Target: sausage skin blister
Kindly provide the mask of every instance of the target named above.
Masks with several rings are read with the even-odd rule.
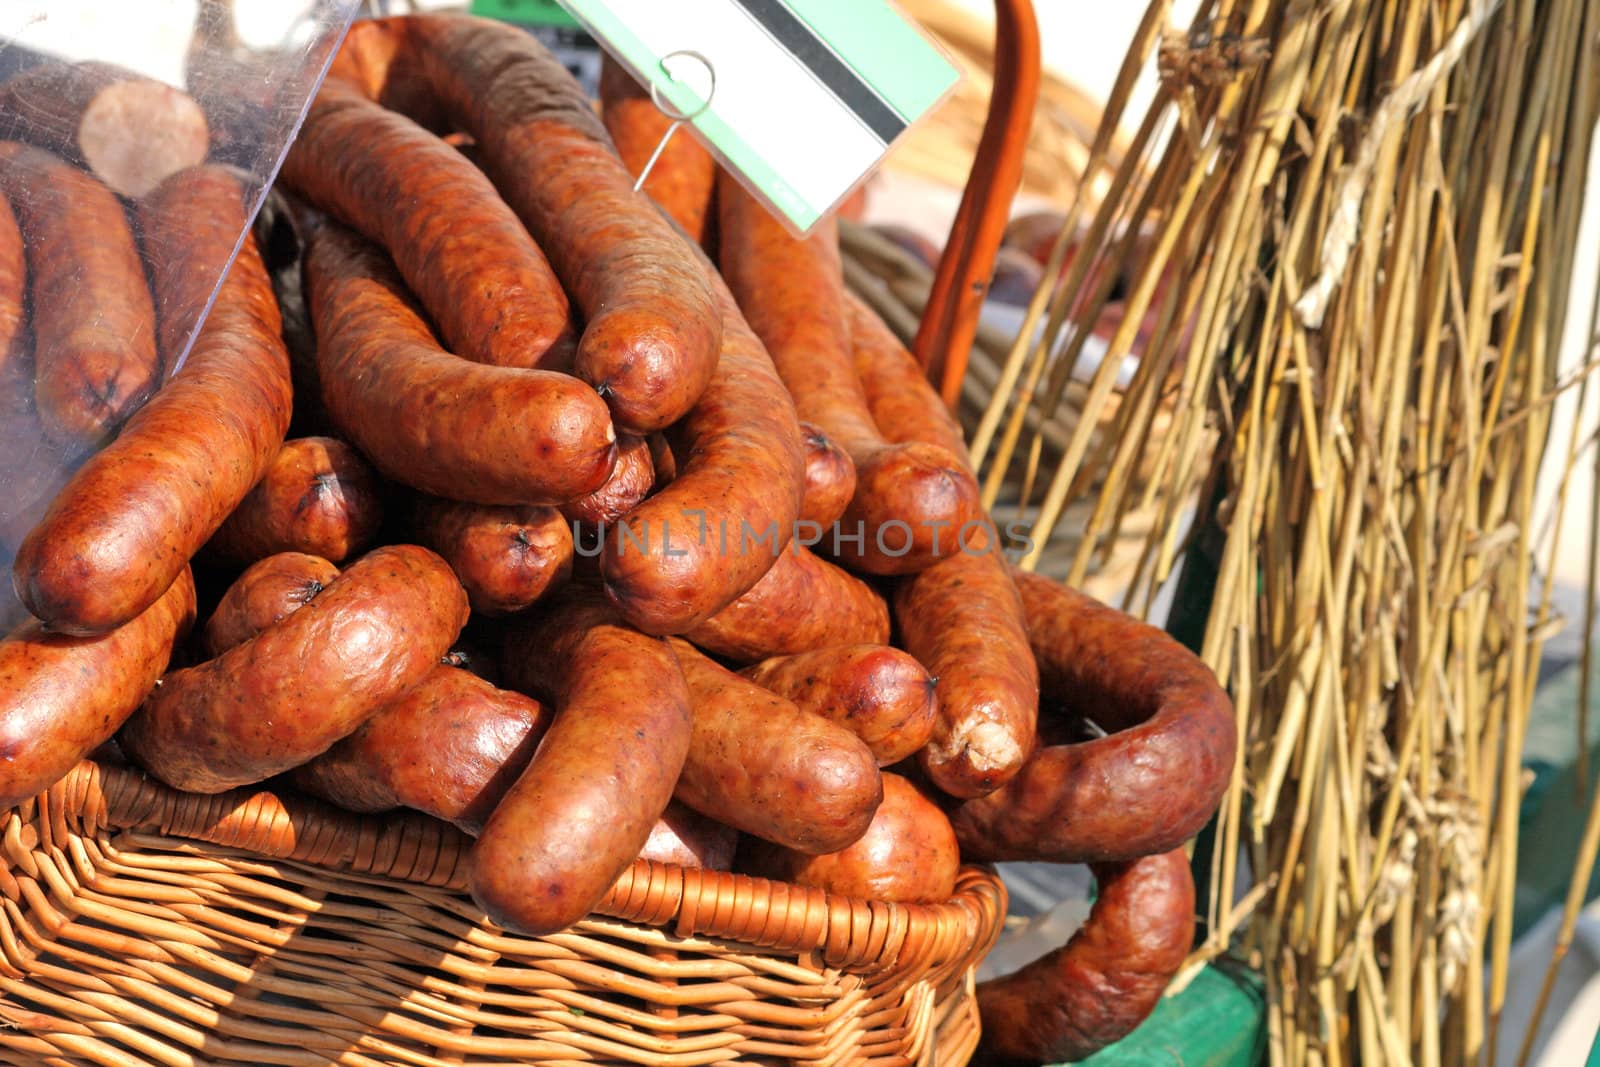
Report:
[[[314,600],[248,641],[201,665],[171,673],[123,728],[118,742],[128,757],[174,788],[210,794],[263,780],[304,763],[354,731],[373,714],[420,681],[449,649],[467,619],[466,595],[445,563],[425,548],[403,545],[382,547],[354,562]]]
[[[555,707],[555,718],[533,759],[490,816],[471,853],[468,884],[475,900],[497,924],[534,937],[561,930],[587,915],[642,850],[670,800],[688,750],[692,727],[689,694],[675,655],[663,641],[625,627],[612,606],[590,591],[573,589],[507,637],[501,661],[508,684]]]
[[[1110,734],[1088,742],[1040,746],[1005,788],[956,807],[952,817],[970,858],[1078,862],[1125,860],[1174,849],[1200,830],[1215,812],[1232,772],[1238,733],[1231,703],[1205,664],[1165,633],[1040,576],[1019,572],[1014,577],[1025,609],[1030,640],[1039,666],[1046,706],[1092,720]]]
[[[140,615],[108,633],[91,638],[69,637],[48,631],[38,620],[29,621],[0,640],[0,810],[6,810],[48,788],[112,735],[135,710],[167,667],[175,643],[187,633],[195,618],[195,588],[187,566],[164,594]]]
[[[839,725],[799,709],[790,702],[722,668],[680,639],[670,639],[688,684],[693,710],[693,738],[674,796],[688,806],[741,831],[805,853],[835,852],[855,842],[866,830],[883,796],[882,780],[871,752],[860,739]]]

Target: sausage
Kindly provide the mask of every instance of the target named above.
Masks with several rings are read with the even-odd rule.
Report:
[[[740,671],[743,676],[796,704],[803,710],[841,724],[866,742],[881,767],[892,765],[920,750],[932,734],[937,714],[936,681],[914,657],[898,649],[876,644],[854,644],[830,647],[769,659]]]
[[[743,873],[821,889],[829,893],[861,899],[915,903],[940,903],[951,898],[961,861],[955,836],[944,813],[907,779],[892,773],[883,773],[883,799],[862,837],[844,849],[821,855],[811,855],[757,841],[747,841],[741,848],[737,859]]]
[[[883,797],[882,778],[869,748],[850,731],[819,716],[804,712],[788,701],[724,669],[680,639],[669,639],[687,681],[693,708],[693,738],[674,796],[689,807],[738,830],[810,855],[837,851],[860,839]]]
[[[656,484],[656,467],[649,439],[623,434],[619,439],[617,461],[611,475],[602,486],[593,492],[561,505],[561,512],[570,522],[598,526],[615,523],[645,499]]]
[[[849,455],[814,424],[802,421],[800,427],[804,452],[804,489],[800,519],[824,529],[831,527],[843,516],[855,492],[857,481],[855,466]]]
[[[846,316],[836,221],[828,218],[805,240],[797,239],[729,174],[719,182],[720,260],[727,282],[754,332],[764,343],[803,420],[817,425],[852,457],[857,485],[842,520],[845,529],[864,536],[833,544],[839,558],[854,568],[881,575],[914,573],[958,551],[954,532],[982,515],[978,486],[959,458],[930,443],[888,441],[872,419],[866,396],[853,368],[851,334]]]
[[[123,728],[118,741],[125,754],[168,785],[192,792],[212,793],[263,780],[307,761],[356,730],[367,718],[420,681],[448,650],[468,617],[465,594],[441,558],[416,545],[380,547],[352,564],[314,600],[247,642],[197,666],[172,672]]]
[[[70,637],[52,632],[37,620],[28,621],[0,641],[0,810],[6,810],[50,787],[89,753],[112,736],[145,697],[168,664],[175,643],[186,634],[195,616],[195,589],[187,567],[165,593],[141,615],[109,633],[91,638]]]
[[[500,366],[529,368],[569,360],[575,340],[566,296],[542,252],[484,174],[462,154],[409,119],[375,103],[350,84],[325,80],[286,156],[281,179],[311,203],[385,248],[411,291],[417,295],[448,349],[466,358]]]
[[[558,510],[544,506],[499,507],[465,503],[421,495],[413,509],[413,523],[419,542],[439,553],[450,565],[466,590],[474,614],[503,615],[522,611],[567,582],[572,573],[574,549],[571,526]]]
[[[1039,699],[1038,675],[1023,623],[1020,600],[991,528],[985,526],[967,540],[967,549],[906,580],[894,592],[894,614],[903,646],[935,676],[939,711],[931,740],[918,754],[921,767],[938,787],[955,798],[971,798],[995,791],[1018,772],[1034,745]]]
[[[361,454],[341,440],[327,437],[304,437],[283,442],[260,479],[218,529],[206,546],[210,558],[231,563],[249,563],[286,550],[304,552],[338,563],[364,550],[376,537],[383,521],[384,497],[380,480]]]
[[[1180,849],[1127,862],[1094,865],[1099,894],[1086,921],[1067,942],[1014,973],[978,984],[977,993],[982,1035],[976,1060],[986,1063],[1038,1064],[1080,1060],[1129,1034],[1150,1015],[1192,947],[1195,919],[1195,892],[1188,859]]]
[[[556,717],[530,764],[492,813],[469,857],[468,885],[475,900],[496,923],[534,937],[564,929],[588,913],[642,850],[669,801],[687,755],[692,725],[688,691],[675,656],[664,642],[624,627],[614,609],[593,591],[573,591],[507,637],[503,661],[510,686],[552,703]]]
[[[707,386],[717,363],[721,318],[690,244],[639,194],[584,93],[560,62],[530,35],[504,23],[458,15],[430,14],[358,25],[361,34],[396,35],[393,59],[382,68],[382,101],[398,108],[417,96],[412,84],[423,81],[455,126],[473,136],[487,173],[548,257],[586,322],[574,362],[574,372],[606,396],[618,429],[638,435],[666,427],[686,414]]]
[[[36,405],[44,431],[55,441],[89,447],[109,436],[145,400],[160,380],[154,309],[144,271],[124,210],[113,194],[96,179],[46,151],[12,142],[0,142],[0,192],[8,196],[28,251],[29,299],[35,347]]]
[[[744,323],[726,289],[712,277],[724,315],[722,351],[712,383],[685,420],[670,434],[673,453],[680,459],[670,484],[628,514],[623,524],[606,532],[599,564],[607,593],[631,624],[648,633],[682,633],[702,623],[757,584],[793,535],[803,495],[804,460],[794,408],[763,347]]]
[[[724,871],[731,869],[738,838],[734,829],[709,818],[674,800],[668,806],[654,827],[638,859],[679,866]]]
[[[205,161],[210,139],[206,117],[194,99],[176,88],[112,64],[94,61],[72,63],[49,60],[15,75],[0,86],[0,114],[11,117],[8,133],[84,166],[114,193],[131,199],[144,196],[173,174]]]
[[[572,377],[552,371],[478,365],[442,351],[405,293],[402,282],[379,251],[331,221],[311,232],[303,270],[317,342],[317,365],[328,414],[385,476],[432,494],[484,504],[555,504],[594,492],[609,476],[616,458],[615,435],[606,407],[595,391]]]
[[[339,575],[338,568],[326,559],[310,554],[290,551],[269,556],[248,567],[224,593],[205,625],[201,635],[208,656],[215,657],[246,641],[310,602]]]
[[[696,645],[719,656],[747,664],[779,655],[789,655],[838,644],[887,644],[890,631],[888,607],[881,595],[869,585],[797,544],[779,552],[773,565],[754,587],[685,635]],[[749,551],[767,551],[759,545]]]
[[[954,531],[958,553],[903,581],[893,597],[903,649],[915,655],[938,680],[939,715],[931,742],[919,755],[920,766],[940,789],[958,798],[971,798],[994,790],[1016,773],[1034,744],[1038,714],[1038,669],[1030,649],[1020,600],[998,546],[998,535],[988,522],[972,522]],[[846,306],[854,340],[853,361],[875,421],[889,441],[933,444],[971,471],[959,427],[910,354],[858,298],[847,296]]]
[[[138,615],[157,600],[269,468],[282,443],[293,405],[290,369],[273,292],[252,238],[246,235],[190,353],[175,377],[126,423],[118,438],[76,472],[17,553],[13,569],[18,593],[33,614],[63,633],[105,633]],[[248,222],[240,181],[221,168],[201,167],[176,174],[135,207],[162,310],[162,335],[187,331],[173,326],[172,314],[199,314]]]
[[[859,296],[846,291],[845,308],[851,339],[852,362],[875,424],[888,440],[896,442],[920,442],[940,447],[960,461],[970,472],[970,457],[958,422],[932,386],[921,366],[876,313]]]
[[[454,824],[469,834],[477,834],[488,816],[527,765],[549,725],[551,716],[540,702],[519,693],[502,690],[465,670],[440,664],[408,692],[383,708],[352,734],[292,773],[297,787],[355,812],[377,812],[405,806]]]
[[[1038,575],[1017,572],[1014,577],[1026,612],[1029,637],[1038,662],[1047,706],[1089,717],[1111,734],[1088,742],[1041,746],[1003,789],[957,806],[952,816],[964,849],[971,858],[1065,862],[1119,861],[1174,849],[1203,828],[1218,806],[1232,773],[1237,741],[1234,711],[1228,698],[1204,663],[1165,633]]]
[[[656,157],[657,149],[675,121],[655,105],[648,90],[610,56],[603,53],[599,84],[602,120],[628,173],[637,178],[649,161],[656,158],[641,189],[695,242],[702,243],[716,183],[716,162],[688,128],[677,128]]]

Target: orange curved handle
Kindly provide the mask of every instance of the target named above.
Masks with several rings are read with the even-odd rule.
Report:
[[[1040,41],[1032,0],[996,0],[995,76],[988,114],[964,193],[939,265],[913,349],[948,406],[956,407],[979,317],[1022,172],[1040,81]]]

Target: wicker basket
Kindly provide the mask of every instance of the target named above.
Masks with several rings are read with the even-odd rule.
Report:
[[[87,761],[47,793],[0,817],[0,1063],[42,1065],[352,1064],[458,1065],[619,1062],[671,1067],[745,1060],[843,1064],[961,1064],[978,1041],[973,969],[998,936],[1007,900],[991,870],[964,868],[952,901],[928,907],[852,900],[749,877],[639,863],[625,874],[589,919],[562,933],[536,939],[508,936],[489,923],[461,890],[466,838],[447,825],[416,815],[358,817],[294,796],[245,790],[208,798],[178,793],[123,767]]]

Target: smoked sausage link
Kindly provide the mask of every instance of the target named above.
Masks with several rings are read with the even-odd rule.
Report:
[[[603,400],[584,383],[559,372],[475,364],[441,350],[382,252],[330,221],[312,232],[303,268],[318,345],[317,362],[327,411],[342,431],[388,478],[435,495],[484,504],[558,504],[592,492],[608,479],[616,458],[615,433]]]
[[[664,642],[629,629],[599,594],[574,589],[507,638],[502,662],[508,684],[555,706],[555,718],[533,759],[490,816],[470,856],[468,883],[474,899],[496,923],[534,937],[562,930],[589,913],[642,850],[668,803],[687,756],[692,727],[689,693],[675,656]]]
[[[914,784],[897,774],[883,773],[883,799],[862,837],[844,849],[821,855],[810,855],[752,840],[740,849],[739,864],[745,873],[817,888],[830,893],[862,899],[916,903],[940,903],[951,897],[960,865],[959,849],[947,817]]]
[[[936,677],[939,712],[930,742],[918,755],[922,768],[937,786],[954,797],[969,798],[993,792],[1019,771],[1034,744],[1039,694],[1037,667],[1028,646],[1020,600],[991,531],[969,540],[967,549],[906,580],[895,592],[894,611],[904,647]]]
[[[740,674],[793,702],[803,710],[841,724],[866,742],[881,766],[889,766],[919,751],[930,737],[937,717],[936,681],[914,657],[898,649],[875,644],[852,644],[818,649],[789,656],[776,657],[744,669]]]
[[[384,500],[380,478],[361,454],[337,438],[314,436],[286,440],[271,459],[259,481],[220,526],[205,548],[208,557],[230,563],[251,563],[280,552],[295,551],[315,554],[338,564],[369,547],[383,522]]]
[[[1168,635],[1041,576],[1015,572],[1047,707],[1090,719],[1110,734],[1092,741],[1039,747],[1004,789],[958,806],[952,816],[965,853],[972,859],[1037,860],[1051,862],[1098,862],[1124,860],[1174,849],[1203,828],[1217,808],[1232,773],[1238,735],[1231,703],[1205,664]]]
[[[675,796],[686,805],[734,828],[804,853],[835,852],[852,844],[864,834],[883,796],[882,779],[871,752],[861,740],[841,726],[799,709],[788,701],[722,668],[678,638],[670,640],[690,689],[694,721],[692,741]]]
[[[314,600],[250,640],[205,663],[170,674],[119,734],[119,744],[128,757],[174,788],[209,794],[260,781],[306,762],[353,732],[377,711],[423,679],[448,650],[468,618],[466,595],[444,561],[417,545],[381,547],[355,562]]]
[[[447,348],[465,358],[494,365],[529,368],[542,365],[556,347],[556,360],[567,360],[575,343],[567,298],[543,253],[488,180],[464,155],[412,121],[367,99],[358,89],[335,79],[323,83],[284,161],[282,180],[315,205],[384,247],[436,325]]]
[[[805,481],[803,502],[800,517],[802,521],[814,523],[823,530],[829,528],[844,515],[856,490],[857,474],[854,463],[849,454],[814,424],[802,421],[800,425],[805,459]]]
[[[596,526],[613,524],[635,508],[648,496],[656,483],[656,465],[649,439],[624,434],[618,441],[618,457],[612,474],[603,485],[592,493],[561,505],[561,512],[570,522]]]
[[[803,496],[804,460],[795,410],[762,345],[745,324],[731,297],[706,263],[723,314],[722,351],[713,380],[691,412],[670,434],[673,452],[680,460],[670,484],[629,513],[620,525],[606,530],[600,566],[608,596],[633,626],[653,634],[683,633],[702,623],[758,584],[793,535]]]
[[[338,568],[326,559],[313,555],[290,551],[269,556],[248,567],[224,593],[205,625],[202,635],[204,646],[212,658],[244,642],[308,603],[339,575]]]
[[[571,526],[560,512],[548,506],[507,507],[469,504],[425,495],[417,501],[414,518],[418,538],[448,561],[466,590],[473,612],[480,615],[505,615],[524,610],[565,583],[572,573],[574,550]]]
[[[381,99],[393,84],[400,95],[415,98],[414,82],[424,81],[449,117],[474,139],[486,171],[547,256],[586,320],[573,370],[607,397],[618,429],[639,435],[671,425],[687,413],[706,387],[716,366],[721,328],[716,305],[690,245],[634,187],[589,99],[558,59],[523,30],[487,19],[441,13],[358,24],[355,36],[393,34],[399,39],[382,73]]]
[[[1088,919],[1066,944],[1009,975],[981,983],[976,991],[983,1032],[975,1062],[1024,1065],[1077,1061],[1127,1036],[1150,1015],[1192,947],[1196,896],[1187,856],[1182,849],[1125,862],[1093,865],[1099,893]]]
[[[836,222],[827,218],[804,240],[795,239],[773,215],[729,174],[718,183],[720,265],[748,323],[766,347],[803,420],[820,428],[852,458],[857,482],[842,525],[862,537],[834,542],[837,557],[855,569],[886,575],[914,573],[958,551],[956,531],[982,515],[977,484],[959,456],[929,442],[890,440],[875,422],[853,365],[851,325],[847,315]]]
[[[61,632],[84,634],[107,632],[140,614],[160,597],[267,470],[289,424],[292,395],[289,363],[272,289],[254,242],[247,236],[224,280],[197,339],[175,377],[128,421],[118,438],[76,472],[17,553],[13,573],[19,595],[34,615]],[[162,336],[187,341],[187,326],[172,323],[169,314],[200,314],[247,223],[245,193],[237,178],[218,166],[179,171],[135,207],[162,312]],[[135,284],[144,291],[142,271]]]
[[[293,773],[298,787],[354,812],[375,812],[405,806],[454,824],[469,834],[475,834],[526,766],[550,722],[550,714],[536,699],[501,689],[465,670],[440,664],[409,691],[379,711],[357,731]]]
[[[95,178],[40,148],[0,141],[0,191],[8,197],[27,249],[29,296],[35,352],[36,407],[45,432],[56,442],[92,447],[112,433],[144,402],[161,379],[161,364],[156,345],[156,319],[150,291],[129,222],[118,199]]]
[[[1038,707],[1038,670],[1028,643],[1021,602],[1000,552],[996,530],[987,521],[965,524],[954,531],[955,554],[904,580],[895,593],[895,613],[903,644],[938,680],[939,716],[931,743],[918,757],[924,770],[938,787],[955,797],[978,797],[999,787],[1019,769],[1035,741]],[[972,473],[960,429],[914,359],[858,297],[847,295],[846,306],[854,339],[854,366],[875,421],[889,441],[935,445]]]
[[[838,644],[888,644],[890,626],[888,607],[883,597],[868,584],[795,543],[779,551],[769,570],[751,589],[685,635],[694,644],[721,657],[748,664],[775,656],[795,654]],[[747,547],[750,552],[769,552],[766,544]]]
[[[31,374],[31,368],[23,367],[29,347],[24,303],[27,277],[23,239],[7,196],[0,191],[0,411],[9,410],[24,399],[23,391]]]
[[[71,637],[51,632],[36,620],[27,622],[0,641],[0,810],[6,810],[50,787],[100,744],[110,738],[141,702],[167,666],[175,643],[186,634],[195,616],[195,588],[188,568],[183,569],[171,587],[146,612],[106,634],[91,638]]]
[[[638,859],[673,865],[725,871],[731,868],[739,836],[734,829],[707,817],[674,800],[669,805],[652,832]]]

